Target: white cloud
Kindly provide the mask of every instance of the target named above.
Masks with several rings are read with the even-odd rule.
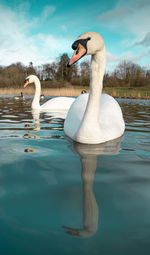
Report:
[[[106,70],[111,72],[112,71],[114,70],[117,65],[121,62],[125,60],[128,61],[132,61],[130,62],[136,63],[138,64],[143,62],[144,59],[145,61],[145,64],[142,64],[143,68],[144,66],[148,69],[150,65],[148,64],[146,64],[147,60],[147,58],[149,59],[150,54],[150,50],[146,51],[142,51],[139,53],[135,53],[131,51],[123,52],[125,53],[119,56],[112,55],[112,54],[108,52],[107,55],[107,59]]]
[[[149,47],[150,45],[150,32],[148,32],[142,40],[135,42],[133,46],[142,46]]]
[[[118,62],[120,60],[120,56],[118,56],[114,55],[109,52],[106,53],[107,63],[114,62]]]
[[[55,6],[48,5],[46,6],[45,6],[41,15],[41,21],[43,22],[51,15],[55,12],[56,8]]]
[[[99,18],[99,20],[105,23],[113,21],[114,24],[115,20],[117,22],[120,17],[121,19],[121,17],[129,14],[129,12],[131,12],[129,9],[120,7],[118,8],[116,8],[105,13],[100,15],[98,18]]]
[[[18,11],[14,11],[7,7],[0,5],[0,24],[5,24],[0,26],[0,65],[8,65],[12,63],[18,62],[22,62],[27,66],[31,60],[35,65],[43,64],[42,63],[54,61],[54,59],[66,50],[70,49],[71,41],[69,44],[68,39],[58,37],[60,38],[55,38],[53,35],[40,33],[38,34],[34,33],[34,35],[29,35],[37,30],[34,30],[39,23],[41,23],[41,15],[39,18],[29,19],[25,13],[25,6],[23,9],[22,5],[18,14]],[[41,14],[44,19],[48,17],[48,15],[53,12],[55,8],[50,8],[50,6],[43,10]],[[26,8],[31,8],[27,4]]]
[[[140,62],[144,59],[148,57],[149,59],[150,55],[150,50],[148,51],[142,51],[141,53],[134,55],[133,60],[135,62]]]
[[[107,51],[106,54],[106,72],[112,72],[116,66],[121,60],[121,57],[119,56],[114,55]]]
[[[123,57],[128,60],[135,61],[140,64],[141,63],[148,61],[148,56],[150,56],[149,50],[150,48],[150,17],[149,19],[150,13],[150,0],[125,0],[127,1],[122,0],[118,0],[116,7],[102,14],[98,17],[100,24],[104,26],[109,30],[113,31],[119,35],[121,35],[123,39],[117,42],[119,43],[123,53]],[[109,61],[110,55],[108,59]]]
[[[115,30],[117,32],[122,33],[126,33],[127,38],[128,36],[129,35],[133,35],[138,39],[145,36],[149,31],[150,27],[149,23],[150,3],[150,1],[146,0],[145,1],[141,0],[136,1],[134,0],[125,0],[127,1],[119,0],[115,8],[104,13],[99,16],[98,18],[103,25],[108,26],[108,22],[110,28]]]
[[[127,52],[119,56],[114,55],[109,52],[108,51],[106,56],[107,58],[106,66],[106,70],[111,72],[112,71],[113,71],[118,64],[122,61],[126,60],[127,61],[134,61],[134,56],[132,52],[130,51]]]

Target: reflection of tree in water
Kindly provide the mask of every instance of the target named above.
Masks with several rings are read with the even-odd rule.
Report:
[[[129,123],[131,123],[137,120],[143,120],[143,122],[148,120],[149,118],[149,100],[130,99],[121,99],[121,105],[123,112],[124,117],[126,122]]]
[[[1,105],[0,112],[0,120],[6,120],[6,116],[9,120],[11,124],[12,123],[15,121],[22,123],[22,120],[26,113],[24,112],[27,110],[27,106],[24,100],[18,100],[18,101],[14,99],[14,96],[10,97],[0,97],[0,107]],[[20,130],[23,129],[19,127],[17,128],[16,126],[16,130]],[[8,128],[7,129],[8,131]]]
[[[150,109],[149,104],[149,100],[145,100],[129,99],[122,99],[121,102],[122,110],[123,108],[123,113],[126,125],[126,131],[143,132],[147,132],[149,133],[150,128],[149,115],[149,111]]]
[[[63,226],[67,233],[68,234],[78,237],[83,238],[87,238],[92,236],[97,232],[98,224],[99,211],[95,196],[93,190],[94,177],[97,166],[97,159],[98,155],[114,155],[119,153],[121,141],[123,140],[123,137],[121,137],[117,139],[103,144],[95,145],[87,145],[76,143],[72,143],[71,149],[79,154],[82,168],[81,174],[82,178],[82,191],[83,201],[82,199],[83,207],[82,211],[83,215],[83,227],[79,229],[77,228],[73,228],[65,226]]]

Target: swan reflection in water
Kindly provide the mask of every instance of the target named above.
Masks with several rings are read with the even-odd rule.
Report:
[[[88,238],[92,236],[97,232],[98,224],[99,210],[93,190],[94,177],[97,166],[98,155],[115,155],[119,154],[121,141],[123,140],[123,136],[114,140],[107,142],[103,144],[95,145],[87,145],[76,143],[71,141],[71,144],[72,143],[70,147],[72,151],[79,154],[80,156],[81,165],[82,169],[81,171],[82,183],[82,195],[83,199],[82,201],[83,207],[82,211],[83,219],[82,218],[83,223],[83,227],[78,229],[79,228],[73,228],[65,226],[61,226],[66,230],[66,233],[80,238]]]
[[[33,122],[33,124],[32,125],[26,124],[25,127],[27,128],[31,127],[34,129],[30,130],[31,132],[35,131],[36,132],[40,131],[40,112],[38,111],[32,110]],[[40,136],[37,135],[32,133],[27,133],[29,134],[24,134],[23,138],[26,139],[40,139]],[[37,150],[30,148],[26,148],[24,151],[28,153],[33,152],[37,152]]]
[[[27,124],[26,123],[25,128],[32,128],[28,130],[31,132],[24,134],[23,138],[33,140],[42,138],[38,135],[33,133],[33,132],[37,132],[40,131],[41,127],[40,126],[40,114],[39,110],[32,109],[33,124]],[[55,112],[51,113],[47,112],[45,114],[47,120],[50,121],[51,124],[57,124],[62,125],[63,123],[63,119],[64,119],[66,115],[66,111],[61,111],[63,112]],[[37,152],[38,151],[32,148],[27,148],[23,151],[29,153],[33,152]],[[46,137],[41,137],[44,138],[58,138],[60,139],[65,138],[59,135],[52,135],[54,136]],[[59,126],[60,127],[50,127],[51,131],[53,129],[59,130],[61,130],[64,128]],[[57,118],[58,118],[62,121],[55,121],[53,120]]]
[[[97,167],[98,155],[115,155],[119,154],[121,141],[123,140],[123,136],[113,140],[112,140],[102,144],[93,145],[89,144],[81,144],[73,141],[69,139],[70,143],[69,148],[75,153],[80,155],[81,166],[82,170],[81,169],[82,185],[82,191],[83,201],[82,199],[83,209],[82,213],[83,215],[83,228],[73,228],[66,226],[62,226],[66,231],[66,233],[80,238],[88,238],[92,236],[97,232],[98,224],[99,210],[93,190],[94,177],[95,173]],[[34,121],[35,124],[31,126],[35,126],[34,131],[40,131],[40,113],[36,112],[32,112]],[[26,134],[24,138],[31,139],[39,139],[40,137],[32,133],[33,134]],[[31,148],[27,148],[24,152],[35,152],[37,151]],[[50,118],[54,118],[50,114]]]
[[[28,128],[30,127],[33,128],[32,131],[37,131],[35,132],[40,131],[40,112],[38,111],[32,110],[33,124],[26,124],[25,127]]]
[[[33,126],[33,128],[34,126],[33,131],[40,131],[40,112],[36,110],[32,110],[32,114],[34,122]]]
[[[27,128],[31,127],[33,128],[32,131],[36,131],[36,132],[40,131],[40,114],[39,110],[33,109],[32,110],[33,123],[32,125],[30,124],[26,124],[25,127]],[[55,119],[57,119],[64,120],[66,117],[67,112],[66,111],[52,112],[47,112],[49,111],[45,112],[44,113],[48,121],[49,119],[50,123],[52,121]],[[56,128],[53,127],[53,129],[58,129],[58,127]]]

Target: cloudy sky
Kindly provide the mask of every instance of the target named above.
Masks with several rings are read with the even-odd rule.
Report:
[[[107,68],[112,69],[119,62],[124,59],[132,61],[143,66],[150,67],[150,0],[109,0],[105,1],[99,0],[78,0],[74,1],[66,0],[44,0],[46,1],[36,0],[25,1],[19,0],[0,0],[0,65],[8,65],[17,62],[22,62],[27,66],[31,60],[34,65],[48,63],[53,61],[66,51],[70,57],[72,54],[71,46],[76,37],[82,33],[89,31],[95,31],[100,33],[104,39],[107,51]]]

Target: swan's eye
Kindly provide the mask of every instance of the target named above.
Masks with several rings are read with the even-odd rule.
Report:
[[[29,79],[25,79],[24,82],[25,84],[28,80],[29,83]]]
[[[79,52],[79,48],[80,50],[79,46],[76,51],[76,56]]]

